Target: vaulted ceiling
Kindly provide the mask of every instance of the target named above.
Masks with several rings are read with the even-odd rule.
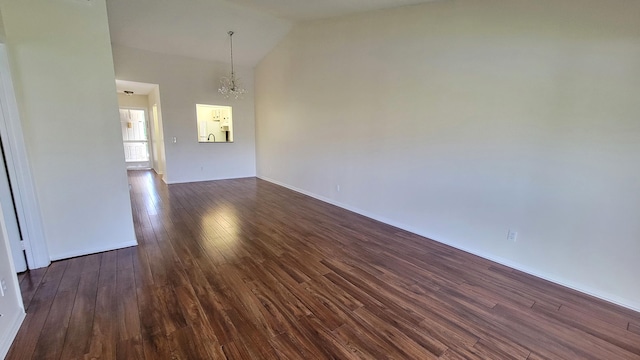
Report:
[[[233,29],[234,62],[239,65],[253,67],[282,39],[296,22],[345,15],[354,13],[428,2],[435,0],[182,0],[107,0],[107,5],[111,38],[113,44],[163,53],[225,62],[229,62],[229,40],[227,32]]]

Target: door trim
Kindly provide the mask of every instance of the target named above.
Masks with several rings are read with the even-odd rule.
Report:
[[[14,186],[14,193],[16,197],[16,208],[23,235],[28,268],[33,269],[45,267],[51,263],[41,217],[40,209],[26,149],[13,83],[11,77],[10,67],[6,45],[0,43],[0,106],[2,113],[0,117],[0,130],[6,142],[5,146],[7,166],[11,182]]]

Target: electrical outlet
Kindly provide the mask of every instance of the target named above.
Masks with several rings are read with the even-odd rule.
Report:
[[[4,297],[6,293],[7,289],[7,287],[5,279],[1,279],[3,280],[0,280],[0,296]]]
[[[516,242],[518,233],[516,231],[510,230],[508,231],[507,240],[514,242]]]

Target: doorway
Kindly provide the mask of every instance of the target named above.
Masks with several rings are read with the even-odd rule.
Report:
[[[124,125],[123,132],[123,145],[126,141],[125,136],[133,135],[134,127],[136,123],[137,116],[141,116],[124,110],[144,110],[144,116],[139,120],[145,120],[145,125],[141,128],[146,130],[146,136],[143,141],[138,141],[139,137],[127,145],[130,149],[125,148],[124,152],[128,154],[127,169],[154,169],[156,173],[164,175],[165,168],[164,143],[160,94],[158,84],[145,83],[116,79],[116,86],[121,125]],[[129,126],[129,118],[134,119]],[[140,159],[134,159],[139,155]]]
[[[146,111],[143,109],[119,108],[122,133],[125,156],[125,160],[127,169],[151,169],[151,164],[149,145],[149,130]]]

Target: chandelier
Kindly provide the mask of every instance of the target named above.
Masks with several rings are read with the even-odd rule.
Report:
[[[232,37],[234,33],[233,31],[229,31],[228,34],[230,38],[231,69],[231,73],[230,77],[223,77],[221,80],[221,84],[218,90],[225,98],[231,98],[240,99],[248,92],[239,85],[234,73],[233,54],[233,46]]]

